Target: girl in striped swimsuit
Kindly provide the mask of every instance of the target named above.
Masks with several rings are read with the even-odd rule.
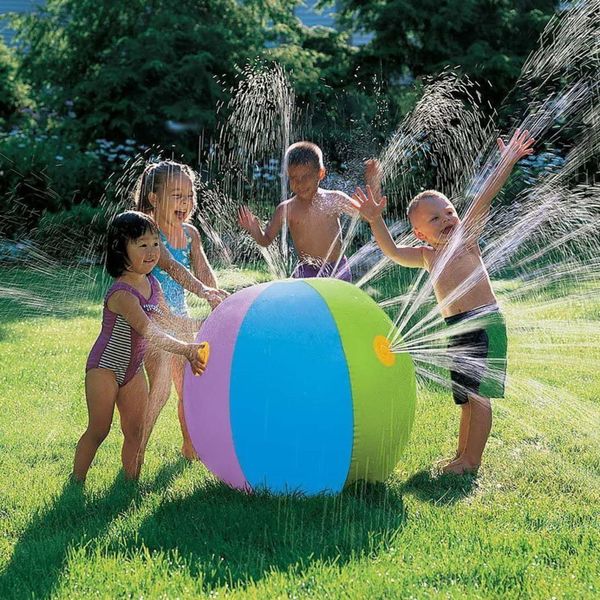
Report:
[[[122,451],[122,464],[127,477],[137,479],[143,460],[147,426],[148,390],[142,366],[148,341],[160,348],[187,357],[195,374],[201,374],[205,368],[198,355],[199,345],[180,341],[161,330],[153,321],[156,315],[168,314],[169,310],[164,300],[159,282],[150,274],[157,263],[160,250],[157,226],[151,218],[139,212],[129,211],[116,216],[109,225],[107,239],[106,268],[116,281],[107,292],[104,303],[102,330],[88,357],[85,382],[89,422],[77,445],[72,476],[82,482],[98,449],[111,427],[115,404],[119,412],[124,439]],[[199,329],[200,323],[185,319],[188,325]]]
[[[197,175],[188,166],[168,160],[147,165],[138,183],[134,200],[137,209],[152,216],[158,226],[162,245],[179,265],[214,292],[220,292],[222,296],[208,300],[213,308],[226,294],[218,289],[215,276],[204,252],[199,232],[189,221],[197,205],[195,185]],[[150,402],[155,420],[169,397],[173,380],[178,397],[178,413],[183,440],[181,452],[188,459],[197,458],[187,429],[183,408],[183,387],[184,363],[180,356],[170,356],[163,352],[149,352],[144,363],[151,383]],[[188,316],[184,286],[190,289],[185,283],[178,279],[161,264],[157,264],[152,273],[159,281],[172,314],[180,316]],[[187,328],[182,329],[172,320],[166,327],[182,339],[193,340],[193,333]]]

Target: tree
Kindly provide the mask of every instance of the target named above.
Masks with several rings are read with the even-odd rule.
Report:
[[[535,46],[543,29],[554,13],[556,1],[552,0],[419,0],[342,0],[338,3],[342,21],[375,33],[374,39],[362,52],[361,60],[366,70],[383,72],[392,85],[408,73],[416,77],[438,73],[448,66],[459,66],[473,80],[481,82],[489,81],[493,87],[483,86],[489,99],[495,104],[506,95],[515,83],[525,59]]]
[[[17,18],[18,36],[23,76],[31,83],[44,104],[61,113],[76,113],[75,124],[82,142],[100,137],[118,140],[132,138],[145,143],[183,143],[191,153],[195,151],[198,133],[215,127],[215,107],[224,97],[223,84],[235,74],[237,67],[262,51],[264,44],[263,25],[269,14],[258,1],[242,3],[233,0],[130,0],[123,2],[108,0],[48,0],[37,12]]]
[[[0,127],[1,127],[16,116],[21,111],[30,105],[26,87],[19,79],[17,75],[17,61],[0,37]]]

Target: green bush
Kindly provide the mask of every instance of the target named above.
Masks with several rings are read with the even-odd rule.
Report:
[[[128,138],[123,144],[101,138],[84,147],[66,135],[66,129],[59,124],[49,122],[58,118],[49,116],[42,111],[32,111],[31,121],[34,127],[14,128],[8,132],[0,130],[0,235],[7,237],[30,237],[32,231],[46,212],[54,213],[70,209],[84,202],[95,207],[101,202],[111,203],[122,198],[117,198],[127,186],[120,181],[124,172],[128,172],[131,164],[147,148]]]
[[[0,233],[5,236],[25,235],[36,226],[39,219],[45,211],[55,212],[69,208],[85,200],[96,205],[103,193],[106,171],[99,156],[90,150],[82,152],[80,148],[59,136],[15,129],[0,136],[0,152],[2,159],[0,170]]]
[[[19,115],[22,110],[27,108],[32,104],[27,94],[27,87],[17,78],[17,61],[0,37],[0,128],[15,120]]]
[[[85,202],[66,210],[56,213],[47,212],[41,217],[37,229],[32,232],[33,239],[45,253],[64,262],[97,262],[102,253],[106,232],[108,216],[104,206],[94,207]]]

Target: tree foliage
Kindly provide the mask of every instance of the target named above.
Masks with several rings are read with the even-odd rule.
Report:
[[[0,38],[0,127],[5,124],[14,119],[22,109],[27,107],[30,103],[27,93],[26,87],[20,80],[17,75],[18,64],[16,59]]]
[[[488,81],[493,85],[486,94],[491,101],[496,103],[506,95],[515,83],[526,57],[534,48],[543,29],[555,11],[556,2],[552,0],[418,0],[340,0],[337,4],[340,8],[341,21],[348,25],[360,24],[364,30],[374,32],[374,39],[363,51],[362,61],[365,68],[383,73],[392,84],[408,74],[417,77],[438,73],[448,66],[458,66],[475,81]]]
[[[73,112],[77,115],[76,126],[84,141],[104,137],[117,140],[131,138],[148,143],[176,141],[181,144],[181,133],[187,134],[187,146],[194,148],[198,134],[204,129],[210,130],[215,125],[215,107],[224,97],[222,82],[232,77],[238,65],[242,65],[262,51],[265,40],[265,24],[269,11],[258,2],[239,3],[233,0],[130,0],[121,3],[109,0],[48,0],[37,12],[17,18],[23,75],[34,86],[42,102],[60,112]]]

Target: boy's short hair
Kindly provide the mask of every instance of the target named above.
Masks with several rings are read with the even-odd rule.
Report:
[[[407,216],[409,220],[412,223],[411,217],[414,216],[415,212],[419,207],[422,201],[428,198],[432,198],[436,197],[444,199],[448,199],[444,194],[436,190],[426,190],[421,192],[410,201],[407,208]]]
[[[301,141],[291,145],[287,150],[285,156],[285,165],[286,171],[290,166],[301,165],[311,165],[320,170],[324,167],[322,150],[316,144],[306,141]]]
[[[126,211],[115,216],[108,225],[106,247],[106,258],[105,265],[108,273],[114,278],[121,276],[126,269],[128,264],[127,247],[128,242],[137,239],[148,232],[158,235],[159,230],[155,222],[149,215],[136,211]]]

